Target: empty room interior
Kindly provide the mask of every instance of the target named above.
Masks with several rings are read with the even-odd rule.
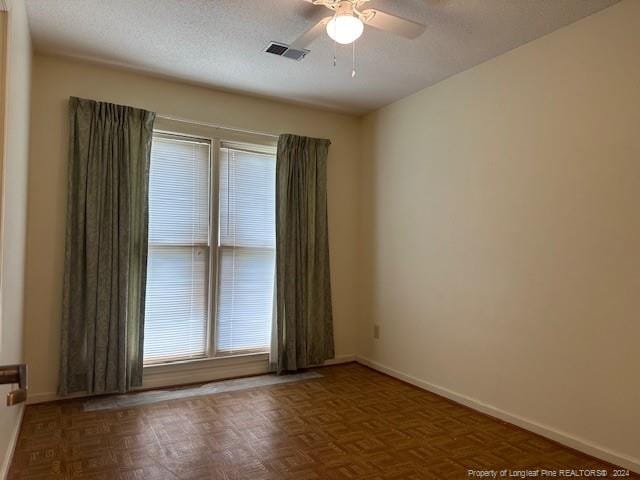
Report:
[[[379,480],[543,478],[640,478],[640,0],[0,0],[0,480],[94,479],[99,480]]]

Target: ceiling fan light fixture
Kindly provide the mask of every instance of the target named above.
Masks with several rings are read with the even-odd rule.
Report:
[[[327,34],[336,42],[344,45],[352,43],[358,39],[362,35],[364,28],[363,22],[357,17],[350,13],[348,14],[339,14],[333,17],[328,23],[326,27]]]

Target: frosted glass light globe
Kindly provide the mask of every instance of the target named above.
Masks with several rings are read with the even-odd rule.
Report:
[[[332,39],[341,44],[349,44],[355,41],[362,35],[364,28],[363,22],[358,18],[352,15],[339,15],[331,19],[327,25],[326,28],[327,33]]]

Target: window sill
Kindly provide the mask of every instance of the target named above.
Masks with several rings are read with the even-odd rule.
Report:
[[[172,367],[201,364],[214,364],[221,361],[235,360],[239,362],[249,360],[255,360],[259,358],[269,359],[269,353],[265,352],[253,352],[249,353],[212,357],[200,357],[188,359],[171,361],[167,362],[144,365],[144,372],[164,367]]]
[[[254,353],[225,357],[203,358],[151,365],[145,366],[143,372],[143,384],[141,389],[176,386],[196,383],[200,383],[237,377],[263,374],[268,373],[269,353]]]

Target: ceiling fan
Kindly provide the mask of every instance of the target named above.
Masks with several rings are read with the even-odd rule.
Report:
[[[377,9],[362,9],[371,0],[303,0],[314,5],[323,6],[333,11],[333,15],[325,17],[305,32],[292,43],[291,47],[298,49],[305,49],[325,31],[335,42],[345,45],[354,43],[362,34],[366,25],[407,38],[414,39],[421,35],[426,29],[425,25],[387,13]]]

